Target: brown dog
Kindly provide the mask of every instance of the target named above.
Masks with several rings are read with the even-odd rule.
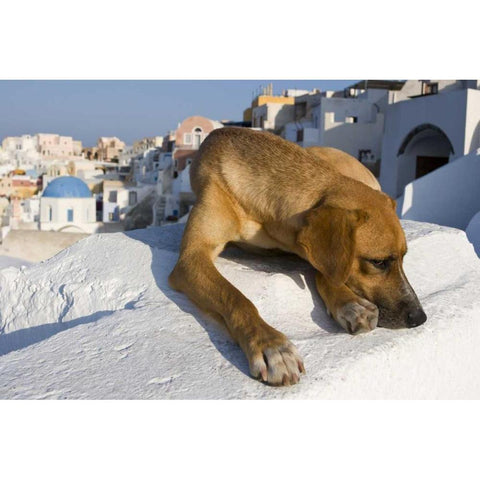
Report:
[[[272,134],[239,128],[224,128],[213,131],[203,143],[191,167],[191,184],[198,200],[191,211],[182,241],[179,259],[169,278],[172,287],[187,294],[198,306],[224,323],[248,358],[251,375],[273,385],[285,385],[297,383],[304,368],[302,360],[293,344],[281,333],[266,323],[260,316],[255,306],[220,274],[213,263],[229,241],[262,249],[279,249],[296,254],[310,262],[317,269],[316,285],[327,309],[342,327],[352,334],[370,331],[378,325],[391,328],[413,327],[421,324],[427,319],[402,269],[402,261],[407,249],[404,233],[395,212],[395,202],[379,190],[378,182],[365,173],[363,165],[355,175],[360,181],[341,174],[333,165],[337,156],[342,156],[345,174],[353,175],[347,165],[359,161],[335,149],[316,148],[307,150]]]

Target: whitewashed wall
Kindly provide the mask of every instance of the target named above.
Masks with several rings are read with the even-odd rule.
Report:
[[[454,161],[408,184],[405,188],[404,194],[397,201],[397,212],[402,219],[414,220],[433,223],[458,228],[465,230],[473,216],[480,210],[480,190],[479,186],[480,172],[480,155],[473,153]]]
[[[454,158],[458,158],[468,153],[470,147],[466,148],[465,135],[466,131],[467,99],[473,91],[477,96],[480,92],[469,90],[456,90],[449,93],[443,93],[423,97],[397,103],[389,106],[386,113],[381,158],[380,182],[384,191],[394,197],[401,195],[398,179],[404,173],[399,173],[399,169],[409,167],[399,165],[397,154],[404,140],[413,129],[422,124],[431,124],[441,129],[449,139],[454,149]]]
[[[42,197],[40,203],[40,226],[41,230],[52,230],[56,231],[65,229],[65,227],[77,227],[86,232],[90,232],[95,231],[97,227],[96,220],[96,204],[94,198],[64,198]],[[68,210],[73,208],[73,222],[68,222]],[[52,210],[52,218],[50,221],[50,207]]]

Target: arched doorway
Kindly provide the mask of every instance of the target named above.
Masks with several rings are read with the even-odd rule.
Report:
[[[430,124],[421,124],[410,131],[403,141],[397,153],[398,161],[398,183],[397,181],[398,192],[402,192],[405,186],[412,181],[425,175],[448,163],[451,156],[455,153],[451,142],[446,134],[437,126]]]

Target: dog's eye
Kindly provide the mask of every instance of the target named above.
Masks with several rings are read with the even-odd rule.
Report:
[[[376,268],[381,270],[385,270],[388,266],[389,262],[389,260],[385,260],[369,259],[368,261]]]

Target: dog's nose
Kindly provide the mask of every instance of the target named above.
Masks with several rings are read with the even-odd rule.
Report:
[[[410,328],[416,327],[423,324],[426,321],[427,317],[424,311],[420,308],[413,311],[408,314],[407,323],[407,327]]]

